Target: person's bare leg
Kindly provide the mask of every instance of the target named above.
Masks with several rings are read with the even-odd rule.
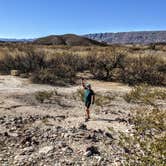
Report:
[[[90,119],[90,112],[88,108],[86,110],[87,115],[87,119]]]

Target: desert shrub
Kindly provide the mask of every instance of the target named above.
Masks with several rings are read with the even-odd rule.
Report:
[[[14,58],[12,56],[8,55],[6,55],[5,58],[1,58],[0,61],[0,71],[3,73],[8,73],[6,74],[10,73],[11,68],[12,69],[15,69],[15,65]]]
[[[17,69],[22,71],[25,72],[32,72],[36,70],[38,70],[42,68],[45,68],[46,66],[45,57],[43,53],[36,53],[32,51],[33,52],[27,53],[27,56],[22,57],[24,56],[19,57],[21,56],[16,57],[15,61],[17,62],[16,65]]]
[[[155,89],[156,90],[152,89],[153,88],[146,85],[143,86],[138,86],[129,93],[126,99],[130,102],[133,101],[140,101],[144,103],[145,104],[151,104],[152,108],[153,109],[143,108],[138,109],[135,111],[133,111],[129,120],[129,121],[133,127],[133,131],[130,135],[125,133],[120,133],[120,138],[119,145],[124,149],[125,165],[138,165],[145,166],[149,165],[160,166],[158,165],[165,166],[166,164],[166,120],[165,122],[166,116],[166,110],[157,107],[155,103],[155,99],[160,99],[165,100],[166,96],[166,92],[161,90]]]
[[[95,96],[95,104],[98,106],[104,106],[108,104],[110,104],[110,103],[114,98],[115,97],[108,95],[110,94],[102,95],[98,93],[96,93]]]
[[[36,83],[41,83],[55,85],[65,85],[69,83],[69,84],[74,83],[75,73],[73,69],[69,66],[65,65],[61,64],[63,65],[59,65],[53,68],[49,68],[41,69],[40,70],[33,73],[31,77],[31,80]]]
[[[6,73],[10,73],[10,70],[19,70],[23,73],[32,72],[41,68],[47,67],[46,66],[45,57],[43,53],[40,52],[38,53],[33,50],[30,50],[26,52],[16,52],[15,55],[13,55],[10,53],[6,54],[0,61],[0,70]]]
[[[48,100],[52,97],[54,93],[53,92],[45,91],[40,91],[35,93],[35,97],[39,102],[43,103],[45,101],[43,100]]]
[[[126,58],[124,63],[124,67],[120,75],[120,76],[119,80],[123,80],[122,81],[129,84],[130,85],[134,85],[142,83],[146,83],[152,85],[166,85],[166,74],[164,69],[166,64],[164,60],[158,58],[153,56],[141,56],[139,57],[134,57]]]
[[[150,165],[159,166],[165,166],[166,164],[166,157],[165,159],[166,153],[166,125],[165,121],[166,117],[166,110],[152,109],[154,110],[138,110],[131,118],[131,122],[134,126],[134,130],[131,136],[123,133],[121,133],[120,142],[119,141],[120,146],[124,148],[125,153],[124,154],[126,161],[125,165],[135,165],[148,166],[146,165],[152,166]]]
[[[165,64],[158,66],[158,71],[164,73],[166,73],[166,61]]]
[[[136,86],[127,94],[124,96],[124,99],[128,102],[140,103],[140,102],[145,104],[149,104],[154,106],[157,99],[161,100],[165,100],[166,98],[166,90],[162,88],[163,89],[156,88],[152,88],[154,87],[149,86],[146,84],[141,84],[143,85]]]
[[[51,68],[60,64],[66,65],[72,67],[74,71],[81,71],[85,70],[86,66],[86,63],[85,58],[78,55],[72,54],[67,54],[63,53],[59,55],[56,55],[49,60],[47,64],[48,67],[52,67]]]
[[[120,67],[122,68],[123,64],[124,55],[115,53],[114,52],[110,53],[112,54],[105,52],[99,55],[92,55],[87,57],[87,60],[89,65],[89,69],[94,76],[95,78],[103,80],[112,80],[113,72],[114,69]]]

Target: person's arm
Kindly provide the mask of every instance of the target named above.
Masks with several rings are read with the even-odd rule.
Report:
[[[84,89],[86,89],[85,82],[84,83],[84,78],[82,78],[81,82]]]
[[[96,103],[95,102],[95,93],[92,91],[93,92],[92,97],[92,104]]]

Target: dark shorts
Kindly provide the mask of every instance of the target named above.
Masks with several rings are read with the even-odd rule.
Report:
[[[90,109],[91,101],[87,101],[86,103],[85,101],[85,105],[88,109],[89,107]]]

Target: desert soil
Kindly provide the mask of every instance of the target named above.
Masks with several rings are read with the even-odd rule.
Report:
[[[63,87],[45,85],[33,84],[27,79],[11,76],[0,76],[0,165],[49,165],[47,166],[56,165],[121,165],[123,162],[123,150],[117,146],[119,130],[121,132],[130,133],[132,131],[132,127],[128,121],[130,115],[130,111],[137,107],[137,105],[127,103],[122,97],[131,90],[131,87],[123,84],[89,80],[95,92],[102,95],[108,94],[112,100],[103,105],[93,105],[91,108],[91,119],[87,122],[84,121],[85,117],[85,110],[84,105],[77,95],[78,89],[83,88],[79,85],[75,86]],[[52,91],[57,92],[49,99],[47,99],[42,103],[35,99],[35,94],[39,91]]]

